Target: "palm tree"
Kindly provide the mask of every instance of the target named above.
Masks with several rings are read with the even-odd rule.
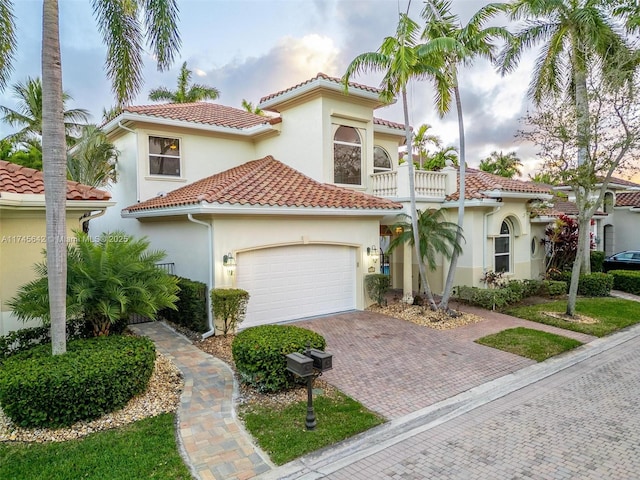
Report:
[[[67,271],[66,228],[66,141],[63,110],[62,66],[60,48],[58,0],[43,0],[42,75],[42,140],[46,211],[46,246],[52,349],[53,355],[66,353],[66,275]],[[142,75],[144,44],[145,36],[160,69],[169,68],[180,41],[177,31],[177,6],[175,0],[155,0],[151,2],[140,0],[116,1],[94,0],[92,4],[104,42],[107,46],[106,66],[107,76],[112,80],[113,90],[118,104],[124,105],[130,102],[140,90],[143,79]],[[13,2],[9,0],[0,0],[0,87],[4,87],[11,69],[16,43]]]
[[[118,153],[114,145],[109,142],[105,133],[95,125],[85,125],[76,145],[69,152],[67,163],[69,179],[83,184],[98,188],[104,187],[117,180],[115,162]]]
[[[424,169],[424,162],[428,157],[427,146],[430,144],[436,147],[440,147],[441,139],[436,135],[428,133],[432,126],[428,124],[424,124],[419,127],[414,136],[413,143],[414,148],[417,150],[419,158],[419,168]]]
[[[417,49],[419,37],[419,26],[405,14],[400,14],[395,36],[386,37],[377,51],[360,54],[351,62],[342,78],[345,90],[348,91],[348,81],[355,74],[368,71],[381,71],[385,73],[381,83],[381,99],[389,103],[396,95],[401,94],[404,116],[406,143],[409,151],[412,144],[412,131],[409,123],[407,97],[407,85],[410,79],[429,76],[436,77],[441,77],[439,60],[435,57],[427,54],[446,47],[446,43],[435,42],[430,46],[432,50],[425,53],[422,57],[418,55]],[[422,256],[419,247],[418,218],[416,204],[414,182],[414,168],[412,159],[408,158],[410,189],[410,208],[415,250],[422,287],[431,307],[437,307],[427,280],[425,267],[421,260]]]
[[[264,115],[264,111],[256,105],[255,107],[252,102],[247,101],[246,99],[242,99],[242,106],[245,111],[259,115]]]
[[[478,56],[493,60],[495,47],[493,42],[497,39],[506,39],[510,34],[502,27],[484,27],[485,23],[505,8],[495,4],[486,5],[473,15],[467,24],[462,27],[457,16],[450,12],[450,2],[446,0],[426,0],[422,15],[426,22],[423,38],[430,40],[437,38],[449,38],[455,42],[456,47],[443,53],[443,61],[448,73],[447,81],[440,81],[436,90],[438,111],[442,117],[449,109],[451,96],[455,98],[459,130],[459,154],[460,158],[459,179],[459,192],[458,225],[462,228],[464,217],[466,157],[464,127],[462,107],[458,82],[458,65],[468,65]],[[451,261],[439,309],[448,310],[448,304],[452,292],[459,252],[454,250]],[[420,53],[425,52],[425,47],[420,47]]]
[[[479,169],[485,172],[490,173],[511,179],[515,176],[522,176],[521,169],[523,165],[521,161],[513,151],[506,154],[502,152],[492,151],[490,156],[480,161]]]
[[[432,210],[422,212],[418,209],[417,234],[418,232],[420,258],[425,262],[431,271],[435,270],[437,257],[439,253],[448,259],[456,251],[461,251],[461,244],[457,239],[461,229],[456,223],[445,221],[444,210]],[[391,231],[401,232],[391,240],[387,251],[391,252],[397,247],[406,243],[414,247],[415,237],[413,233],[413,221],[407,214],[401,214],[395,224],[391,227]]]
[[[528,94],[537,106],[546,99],[567,96],[573,100],[576,114],[577,158],[578,168],[582,168],[589,161],[590,131],[589,108],[587,81],[590,72],[596,72],[604,79],[612,79],[616,82],[629,78],[638,63],[616,20],[633,20],[638,12],[637,7],[621,11],[611,10],[615,3],[610,0],[515,0],[508,5],[508,11],[512,20],[523,20],[523,26],[513,36],[500,56],[499,63],[503,74],[513,71],[517,66],[523,51],[542,43],[542,50],[537,59]],[[586,205],[589,193],[582,187],[576,189],[580,235],[577,260],[574,264],[566,314],[574,315],[577,296],[578,280],[581,269],[588,271],[589,224],[597,202],[590,208],[582,209],[579,205]],[[631,23],[627,23],[627,28],[634,28]]]
[[[216,88],[199,84],[190,84],[192,74],[191,70],[187,69],[187,62],[183,62],[178,78],[177,89],[172,91],[164,87],[155,88],[149,92],[149,99],[153,101],[164,101],[172,103],[190,103],[207,100],[215,100],[219,97],[220,93]]]
[[[14,110],[5,106],[0,106],[0,111],[2,115],[2,121],[13,127],[21,127],[19,131],[9,135],[5,138],[15,144],[29,147],[36,146],[41,148],[42,127],[43,119],[43,95],[41,79],[28,77],[25,82],[12,85],[13,97],[18,100],[18,109]],[[63,111],[67,145],[73,145],[76,135],[83,124],[87,123],[89,116],[89,111],[82,109],[73,109]],[[63,92],[63,104],[72,99],[68,93]]]
[[[442,147],[431,155],[427,160],[425,167],[426,170],[440,170],[446,166],[450,161],[452,165],[458,166],[459,162],[458,153],[457,148],[453,146],[448,146],[446,147]]]

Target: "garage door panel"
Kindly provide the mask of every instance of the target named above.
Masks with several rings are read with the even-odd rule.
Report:
[[[238,257],[237,278],[237,286],[248,291],[251,294],[243,327],[289,320],[355,309],[355,274],[356,270],[355,249],[351,247],[328,245],[299,245],[284,247],[272,248],[240,253]]]

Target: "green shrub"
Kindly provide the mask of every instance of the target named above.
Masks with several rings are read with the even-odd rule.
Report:
[[[608,272],[613,278],[613,289],[619,290],[636,295],[640,294],[640,271],[617,270],[613,270]]]
[[[476,287],[460,286],[458,289],[458,298],[462,301],[483,308],[492,310],[497,308],[501,308],[509,304],[509,300],[512,296],[512,292],[507,288],[499,288],[485,289]]]
[[[145,338],[118,336],[103,336],[86,340],[76,340],[68,343],[66,354],[51,356],[51,346],[42,345],[14,355],[2,361],[0,372],[0,405],[5,413],[17,424],[24,427],[54,427],[67,426],[81,420],[90,420],[121,408],[134,396],[145,390],[154,367],[155,357],[155,348],[152,342]]]
[[[385,301],[384,297],[390,286],[390,278],[388,275],[380,274],[369,274],[365,276],[365,288],[367,293],[370,298],[376,301],[378,305],[383,305]]]
[[[591,272],[603,272],[603,265],[605,257],[605,253],[602,251],[591,250],[590,253],[590,260]]]
[[[543,287],[543,283],[541,280],[531,279],[527,279],[522,282],[523,286],[523,298],[540,295]]]
[[[146,238],[136,239],[123,232],[104,232],[96,241],[82,232],[76,232],[77,241],[67,246],[67,277],[66,306],[68,319],[82,319],[91,324],[95,335],[109,335],[112,324],[122,331],[131,313],[154,319],[158,311],[164,308],[174,308],[177,289],[176,280],[155,265],[165,257],[164,252],[148,250],[150,243]],[[6,302],[16,316],[23,321],[36,319],[48,324],[50,320],[49,296],[46,264],[42,262],[35,265],[38,278],[20,287],[15,297]]]
[[[226,336],[229,332],[233,332],[236,328],[244,319],[249,298],[249,293],[241,289],[212,289],[211,296],[212,311],[215,318],[223,324],[223,334]]]
[[[525,291],[525,287],[523,282],[519,280],[509,280],[505,287],[509,294],[508,303],[516,303],[520,301],[524,298]]]
[[[50,326],[41,326],[21,329],[16,331],[10,331],[7,335],[0,337],[0,361],[16,353],[27,350],[39,345],[51,343]],[[82,321],[76,321],[68,322],[66,327],[67,333],[67,341],[91,337],[91,327]]]
[[[564,281],[552,280],[542,280],[541,285],[540,294],[546,296],[552,297],[564,295],[568,292],[568,283]]]
[[[585,275],[580,275],[578,286],[578,294],[583,296],[592,297],[598,297],[609,296],[614,282],[613,276],[605,273],[592,273]]]
[[[208,330],[207,304],[206,299],[207,291],[207,287],[204,283],[177,276],[176,277],[178,286],[180,290],[177,295],[178,299],[175,305],[177,310],[167,308],[160,311],[158,314],[167,320],[196,332],[202,333]]]
[[[326,341],[322,336],[312,331],[292,325],[266,325],[248,328],[238,333],[234,339],[232,346],[233,358],[241,380],[261,391],[273,392],[285,389],[293,386],[296,380],[293,374],[286,370],[286,360],[285,355],[295,352],[303,353],[307,347],[308,342],[314,348],[324,350],[326,346]]]

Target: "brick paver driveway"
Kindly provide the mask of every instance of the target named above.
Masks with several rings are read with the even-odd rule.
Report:
[[[522,326],[555,332],[587,342],[593,338],[490,312],[483,312],[487,319],[479,323],[446,331],[437,330],[379,314],[360,311],[298,322],[295,324],[321,333],[327,341],[327,350],[333,354],[333,370],[324,374],[324,378],[342,391],[388,419],[397,418],[446,399],[471,388],[535,363],[531,360],[473,343],[477,338],[509,328]]]

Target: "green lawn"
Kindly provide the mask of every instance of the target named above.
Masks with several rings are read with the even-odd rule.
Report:
[[[342,394],[338,394],[335,398],[320,396],[314,397],[314,409],[318,426],[312,431],[306,431],[305,424],[307,401],[301,402],[282,408],[253,407],[251,411],[240,412],[246,427],[256,439],[261,448],[268,453],[274,463],[280,465],[305,454],[335,443],[383,423],[383,419],[368,410],[356,401]]]
[[[475,341],[477,343],[519,355],[539,362],[551,357],[580,346],[582,343],[576,340],[547,332],[521,327],[517,327],[486,336]]]
[[[562,313],[566,311],[566,301],[558,301],[528,306],[519,306],[507,308],[504,313],[517,317],[599,337],[605,336],[626,327],[640,322],[640,302],[610,297],[599,297],[595,298],[581,298],[577,300],[576,311],[577,313],[599,320],[595,324],[579,323],[554,318],[543,314],[543,312],[550,311]]]
[[[122,428],[96,433],[82,439],[56,443],[0,443],[0,478],[4,480],[66,480],[85,479],[106,480],[156,479],[187,480],[193,478],[178,453],[175,437],[174,414],[164,414],[158,416],[142,420]]]

